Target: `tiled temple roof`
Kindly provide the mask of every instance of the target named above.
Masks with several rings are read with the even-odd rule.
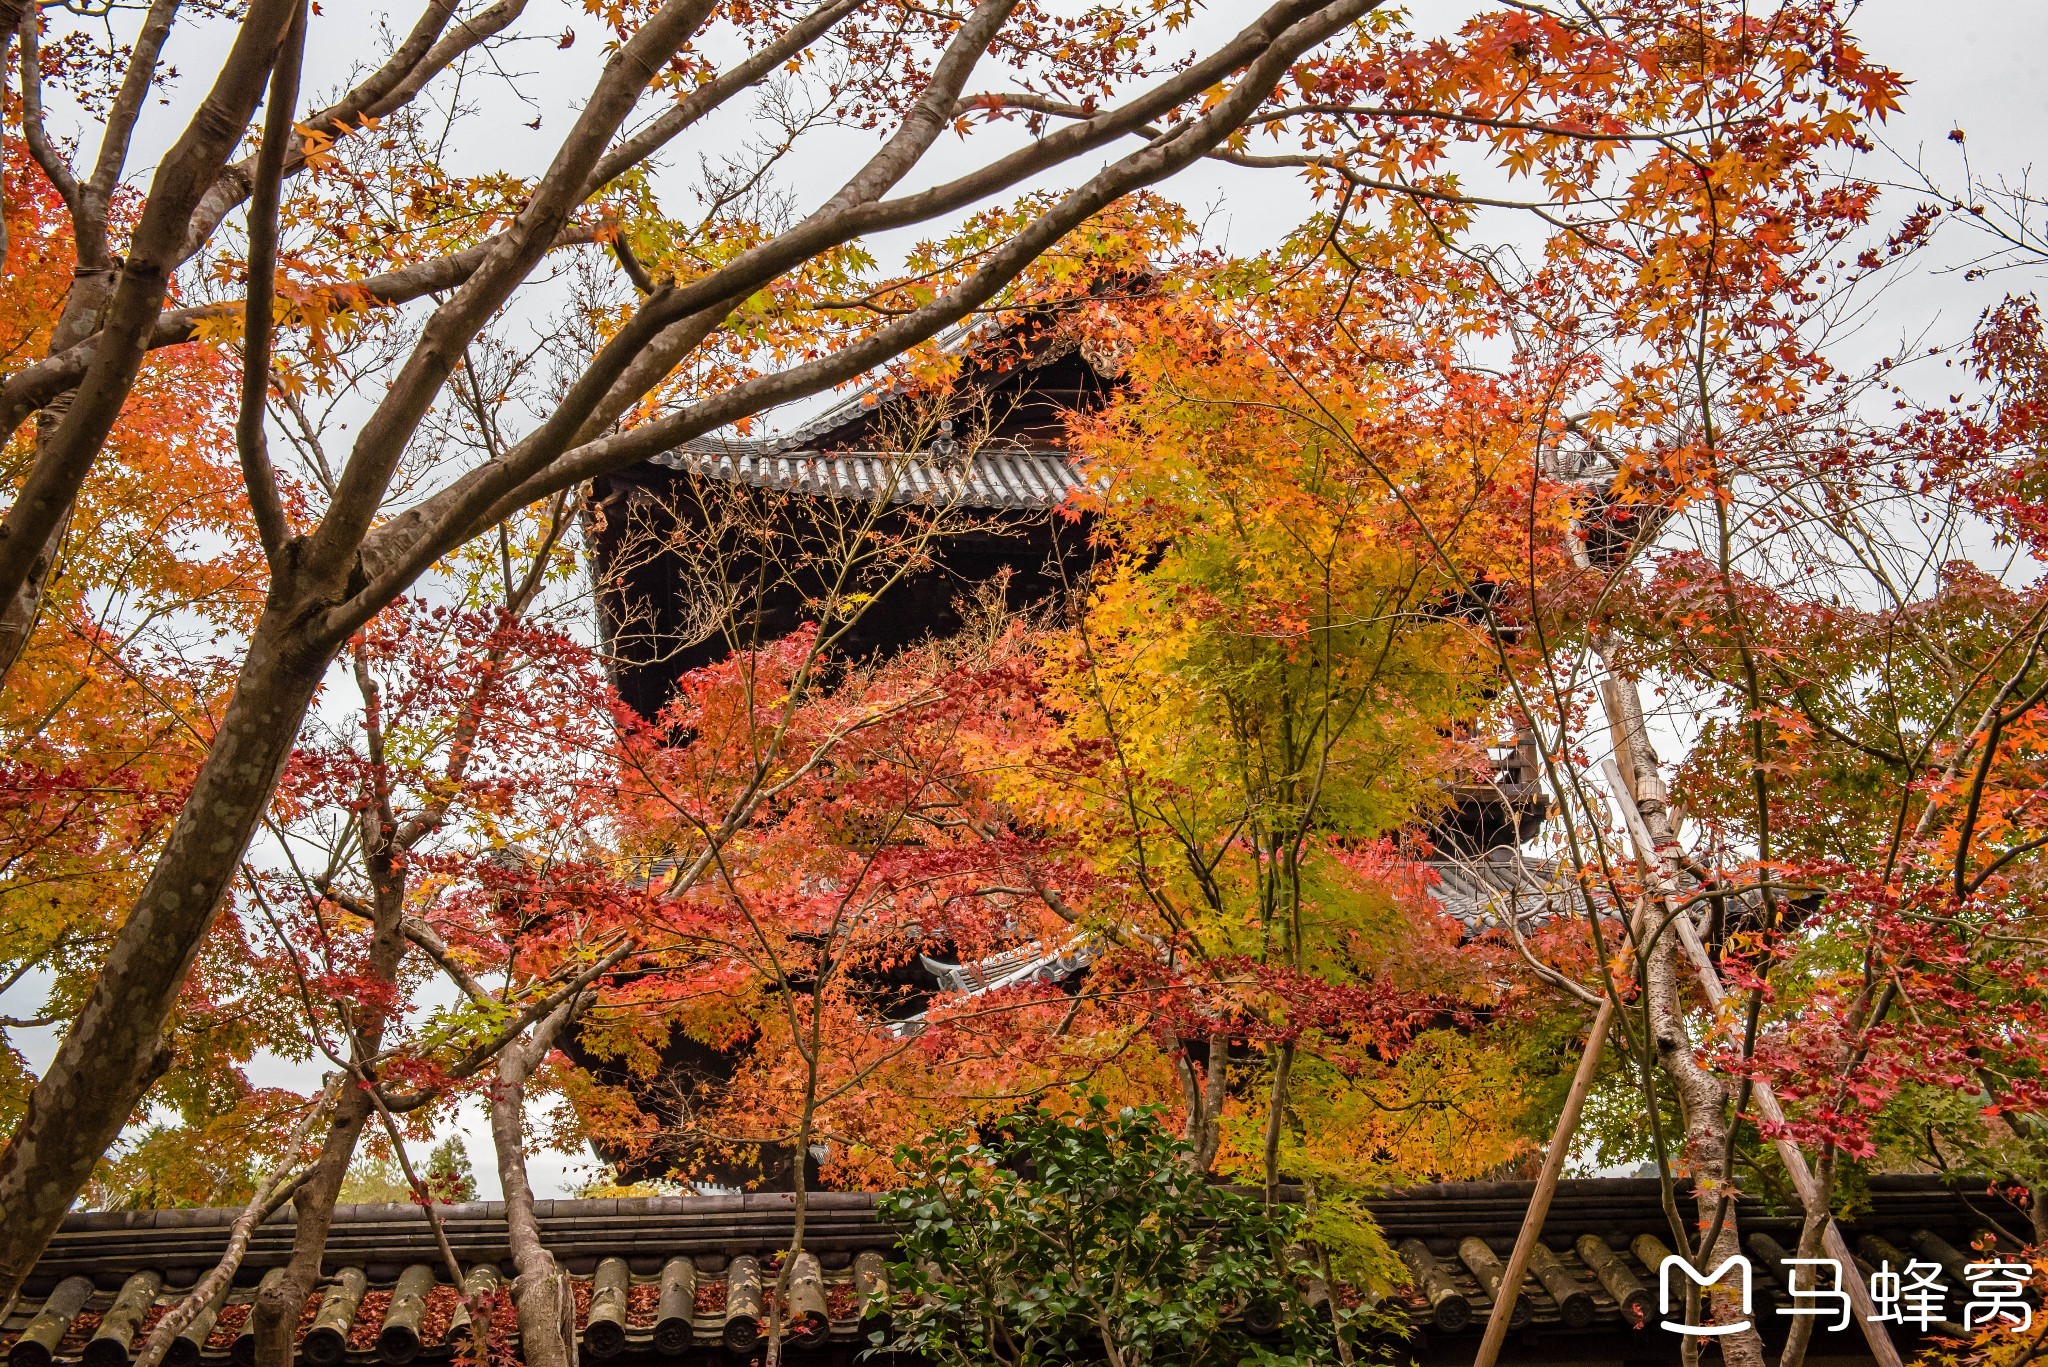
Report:
[[[539,1202],[544,1242],[576,1279],[579,1333],[588,1359],[709,1360],[758,1342],[759,1287],[771,1281],[793,1227],[793,1199],[782,1194]],[[122,1367],[161,1313],[220,1255],[234,1211],[167,1210],[72,1215],[0,1328],[14,1367],[83,1360],[91,1367]],[[328,1242],[320,1336],[301,1334],[301,1361],[318,1366],[448,1360],[462,1331],[428,1221],[412,1206],[342,1207]],[[1603,1179],[1562,1182],[1545,1229],[1545,1248],[1528,1285],[1526,1334],[1634,1335],[1655,1306],[1657,1261],[1670,1237],[1654,1180]],[[1371,1202],[1382,1229],[1410,1270],[1416,1289],[1403,1303],[1414,1328],[1449,1357],[1466,1356],[1492,1302],[1485,1280],[1505,1258],[1531,1194],[1527,1183],[1457,1183],[1415,1188]],[[815,1347],[850,1353],[887,1310],[883,1264],[894,1238],[868,1194],[818,1193],[810,1198],[799,1281],[816,1280]],[[1844,1228],[1852,1247],[1871,1262],[1916,1256],[1947,1265],[1987,1237],[2010,1252],[2027,1229],[2023,1215],[1997,1197],[1920,1178],[1876,1178],[1865,1210]],[[240,1331],[260,1278],[288,1258],[293,1227],[287,1211],[259,1229],[232,1293],[173,1360],[173,1367],[246,1362],[252,1340]],[[473,1286],[511,1274],[501,1204],[474,1203],[441,1207],[451,1244]],[[1767,1270],[1796,1242],[1798,1220],[1743,1203],[1742,1230],[1757,1267],[1757,1312],[1767,1320],[1783,1289]],[[1831,1351],[1856,1353],[1852,1330]]]
[[[1503,925],[1515,915],[1527,920],[1563,911],[1576,914],[1577,889],[1573,878],[1552,861],[1528,855],[1517,846],[1503,846],[1466,858],[1432,858],[1422,862],[1436,879],[1426,891],[1445,913],[1475,932]]]
[[[1563,911],[1576,914],[1576,887],[1554,862],[1526,855],[1519,848],[1506,847],[1468,858],[1432,858],[1422,862],[1432,878],[1426,892],[1442,911],[1475,933],[1505,924],[1512,915],[1526,922]],[[980,959],[955,964],[924,957],[922,963],[944,991],[975,995],[1029,983],[1061,983],[1089,967],[1098,955],[1099,943],[1085,935],[1075,935],[1055,945],[1035,940]]]
[[[1074,460],[1065,452],[992,445],[952,459],[927,453],[791,449],[781,442],[708,437],[651,458],[655,464],[724,482],[783,492],[853,499],[887,498],[891,503],[932,503],[993,511],[1042,512],[1058,506],[1082,481]]]

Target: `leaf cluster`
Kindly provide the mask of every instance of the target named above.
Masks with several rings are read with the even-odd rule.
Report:
[[[1310,1358],[1330,1331],[1327,1305],[1318,1314],[1286,1257],[1302,1226],[1301,1211],[1215,1185],[1189,1164],[1190,1149],[1169,1134],[1156,1112],[1110,1108],[1101,1096],[1088,1096],[1071,1111],[1051,1106],[1014,1115],[984,1142],[969,1130],[953,1129],[903,1154],[902,1166],[922,1179],[886,1197],[882,1212],[904,1230],[890,1276],[902,1299],[886,1347],[945,1364],[1005,1363],[1025,1367],[1101,1357],[1125,1367],[1151,1363],[1228,1364]]]

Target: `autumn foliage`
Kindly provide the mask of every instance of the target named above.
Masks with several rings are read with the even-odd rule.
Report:
[[[1897,198],[1867,166],[1910,84],[1865,53],[1833,0],[1484,5],[1439,28],[1363,0],[1279,0],[1218,39],[1182,4],[593,4],[547,60],[594,63],[553,159],[493,169],[463,142],[472,107],[418,98],[518,36],[519,5],[485,7],[457,33],[438,4],[323,109],[296,90],[302,48],[339,22],[316,7],[250,0],[201,119],[146,184],[122,171],[172,20],[95,36],[44,5],[8,33],[0,476],[0,985],[28,1006],[1,1020],[0,1299],[71,1203],[297,1205],[291,1278],[257,1309],[266,1362],[286,1351],[350,1163],[373,1146],[433,1205],[409,1155],[483,1113],[510,1203],[534,1367],[563,1367],[542,1302],[565,1283],[531,1225],[528,1148],[598,1146],[603,1190],[901,1185],[906,1153],[967,1154],[971,1135],[1129,1106],[1168,1165],[1302,1197],[1301,1255],[1330,1284],[1398,1279],[1363,1203],[1389,1184],[1528,1174],[1553,1141],[1584,1167],[1664,1180],[1675,1245],[1703,1260],[1740,1246],[1735,1197],[1762,1195],[1803,1216],[1807,1256],[1873,1173],[1938,1172],[2015,1195],[2048,1245],[2048,589],[2048,340],[2030,278],[2048,259],[2025,188]],[[777,486],[714,530],[653,545],[694,637],[654,706],[626,705],[599,479],[781,425],[776,409],[861,383],[896,475],[957,472],[1001,419],[974,387],[1074,355],[1099,379],[1056,433],[1078,474],[1043,602],[961,585],[963,631],[864,656],[845,642],[952,538],[1001,530],[926,491],[831,500],[806,539],[769,533],[797,496]],[[1971,329],[1874,356],[1854,325],[1956,233],[1987,231],[2008,274]],[[1198,160],[1307,187],[1303,217],[1276,241],[1232,253],[1161,182]],[[682,196],[655,154],[744,95],[755,140],[708,155]],[[878,135],[835,194],[784,185],[783,161],[823,136]],[[1555,1132],[1590,1018],[1611,1023],[1580,1130]],[[47,126],[61,96],[104,124],[106,177]],[[717,633],[772,586],[800,603],[790,631]],[[1952,1353],[2022,1367],[2039,1349],[1991,1330]],[[958,175],[921,164],[942,135],[968,147]],[[81,1022],[39,1077],[34,1043]],[[1762,1341],[1732,1334],[1724,1356],[1759,1367]],[[1482,863],[1517,890],[1468,895]]]

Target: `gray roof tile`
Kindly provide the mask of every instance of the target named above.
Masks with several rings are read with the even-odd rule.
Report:
[[[654,1356],[651,1287],[673,1258],[690,1259],[705,1297],[688,1326],[690,1342],[709,1352],[726,1332],[722,1283],[729,1258],[742,1254],[771,1259],[789,1239],[794,1215],[787,1193],[753,1193],[744,1197],[559,1200],[538,1203],[544,1239],[559,1259],[588,1275],[605,1256],[626,1257],[640,1292],[626,1328],[626,1355],[644,1362]],[[1653,1291],[1657,1270],[1640,1262],[1636,1235],[1669,1236],[1655,1180],[1598,1179],[1561,1182],[1543,1233],[1555,1277],[1528,1285],[1534,1332],[1571,1332],[1555,1293],[1578,1291],[1591,1299],[1593,1331],[1625,1330],[1628,1311],[1611,1293],[1618,1282]],[[105,1310],[126,1276],[145,1269],[171,1273],[156,1304],[167,1307],[196,1270],[218,1257],[233,1211],[70,1216],[0,1331],[0,1347],[21,1330],[64,1276],[86,1275],[98,1289],[83,1309],[87,1317]],[[1457,1335],[1477,1336],[1490,1301],[1473,1267],[1475,1238],[1498,1260],[1508,1249],[1531,1196],[1528,1182],[1442,1183],[1388,1194],[1369,1202],[1382,1229],[1412,1269],[1427,1269],[1466,1302]],[[2026,1216],[1972,1182],[1879,1176],[1849,1230],[1852,1242],[1882,1238],[1901,1248],[1942,1240],[1960,1249],[1987,1235],[2010,1253],[2027,1229]],[[890,1249],[895,1231],[876,1219],[872,1194],[820,1193],[810,1202],[807,1243],[821,1255],[835,1341],[856,1344],[861,1333],[849,1270],[853,1254]],[[387,1285],[409,1264],[441,1269],[432,1230],[419,1210],[404,1207],[343,1207],[329,1242],[329,1268],[377,1269],[369,1280]],[[508,1271],[502,1203],[442,1207],[451,1242],[464,1264],[494,1263]],[[242,1281],[201,1363],[222,1367],[259,1271],[289,1257],[291,1226],[266,1225],[251,1246]],[[1797,1237],[1799,1220],[1744,1197],[1738,1206],[1746,1245],[1760,1268]],[[1762,1314],[1781,1296],[1777,1280],[1760,1271],[1755,1286]],[[1404,1306],[1417,1328],[1444,1321],[1418,1299]],[[379,1359],[373,1346],[347,1352],[349,1367],[367,1367]],[[365,1297],[362,1316],[381,1316],[383,1296]],[[73,1361],[83,1340],[75,1333],[58,1360]],[[436,1343],[419,1360],[446,1360],[449,1347]],[[433,1292],[445,1309],[452,1304],[453,1287]]]
[[[783,450],[774,444],[725,438],[704,438],[653,457],[654,464],[724,482],[771,490],[840,498],[883,499],[895,503],[930,503],[1009,511],[1043,511],[1058,505],[1084,481],[1070,454],[1052,449],[985,448],[968,456],[948,457],[930,452],[912,452]]]

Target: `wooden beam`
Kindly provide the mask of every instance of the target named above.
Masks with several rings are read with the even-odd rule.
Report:
[[[1563,1108],[1554,1129],[1544,1163],[1497,1292],[1474,1367],[1493,1367],[1509,1330],[1523,1278],[1546,1217],[1586,1097],[1597,1073],[1615,1008],[1612,997],[1603,998],[1589,1029],[1588,1037]]]

